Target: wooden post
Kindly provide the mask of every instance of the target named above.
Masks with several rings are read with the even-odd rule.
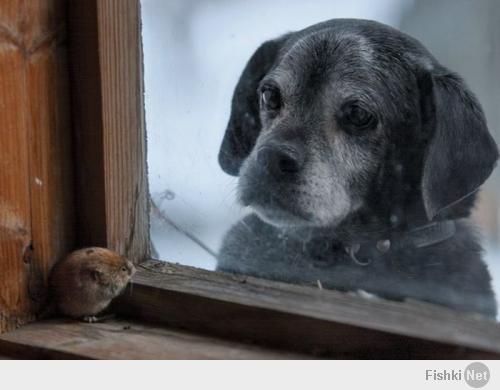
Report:
[[[140,28],[140,8],[138,0],[72,0],[69,4],[69,21],[72,95],[73,99],[73,121],[76,144],[77,178],[76,182],[79,242],[80,246],[96,245],[105,246],[126,255],[135,262],[145,260],[149,254],[148,196],[146,166],[146,139],[143,110],[142,51]]]
[[[69,97],[65,39],[65,16],[66,2],[62,0],[3,0],[0,4],[0,273],[0,333],[33,319],[44,297],[44,288],[50,267],[72,247],[74,234],[70,120],[69,115]]]

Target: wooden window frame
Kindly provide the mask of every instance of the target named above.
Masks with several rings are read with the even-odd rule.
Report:
[[[251,342],[330,357],[385,358],[500,358],[500,326],[492,321],[416,301],[396,302],[248,277],[208,271],[151,259],[149,249],[149,217],[146,157],[146,132],[144,120],[143,79],[139,0],[71,0],[69,4],[68,22],[75,160],[76,226],[78,246],[96,245],[109,247],[129,256],[139,266],[131,292],[124,294],[116,303],[116,310],[123,316],[146,322],[153,322],[222,338]]]
[[[35,319],[35,314],[43,305],[47,275],[54,262],[74,247],[74,219],[72,145],[68,67],[66,52],[65,6],[63,1],[55,0],[20,2],[6,0],[0,4],[0,59],[2,66],[0,73],[0,314],[0,333]]]

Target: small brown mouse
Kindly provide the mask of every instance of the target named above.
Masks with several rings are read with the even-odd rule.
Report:
[[[78,318],[88,322],[94,322],[98,320],[95,316],[107,308],[111,301],[123,291],[135,272],[135,267],[129,260],[115,252],[108,249],[97,247],[89,247],[72,252],[65,258],[57,263],[52,270],[49,281],[51,302],[54,310],[61,314],[74,318]]]

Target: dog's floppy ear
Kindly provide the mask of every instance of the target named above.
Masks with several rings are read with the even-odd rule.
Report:
[[[431,125],[430,138],[424,159],[422,182],[422,191],[424,204],[428,219],[431,220],[442,210],[457,203],[477,191],[479,187],[490,175],[498,158],[498,151],[497,146],[488,130],[485,117],[477,100],[457,75],[448,72],[440,74],[427,73],[420,82],[421,93],[429,95],[431,102],[427,101],[427,111]]]
[[[263,43],[252,56],[248,62],[238,82],[233,95],[230,119],[223,139],[218,158],[221,168],[227,173],[231,175],[237,176],[243,160],[249,155],[261,130],[261,125],[259,115],[259,97],[257,93],[257,89],[262,78],[266,75],[273,65],[278,55],[279,50],[288,36],[283,37]]]

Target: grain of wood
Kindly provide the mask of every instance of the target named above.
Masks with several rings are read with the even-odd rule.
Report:
[[[321,351],[337,357],[475,358],[500,356],[500,325],[485,318],[419,302],[399,302],[356,296],[331,290],[324,290],[243,276],[208,271],[154,260],[150,260],[140,265],[134,279],[133,289],[124,295],[119,305],[122,313],[169,324],[240,339],[246,337],[253,340],[308,351]]]
[[[104,147],[105,171],[114,173],[106,176],[106,203],[108,226],[108,239],[114,250],[126,254],[133,259],[143,259],[149,252],[148,197],[148,189],[146,171],[146,140],[144,114],[142,58],[142,49],[140,25],[140,6],[138,0],[102,0],[97,2],[99,23],[99,44],[101,56],[101,70],[103,105]]]
[[[2,70],[0,74],[0,157],[0,332],[13,328],[31,319],[43,299],[46,279],[51,266],[72,247],[73,241],[71,141],[65,41],[65,0],[41,0],[25,1],[5,0],[0,3],[0,62]]]
[[[0,337],[0,354],[20,358],[42,358],[115,359],[294,359],[307,357],[302,355],[218,339],[160,327],[123,320],[115,319],[102,323],[90,324],[67,320],[53,320],[40,322],[29,325]]]
[[[142,64],[139,5],[139,0],[75,0],[70,3],[70,32],[72,44],[72,84],[74,88],[74,119],[78,154],[78,207],[81,211],[79,217],[80,245],[97,245],[106,246],[128,256],[137,263],[148,257],[149,249],[148,197],[146,169],[146,139],[144,119]]]

